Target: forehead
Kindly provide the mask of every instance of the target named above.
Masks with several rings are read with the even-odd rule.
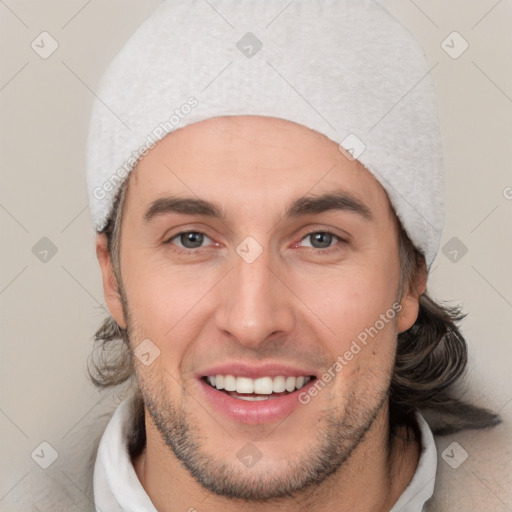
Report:
[[[347,159],[339,150],[337,144],[321,134],[303,126],[281,119],[258,116],[231,116],[210,119],[189,125],[169,134],[147,153],[130,176],[129,194],[131,202],[142,207],[167,196],[195,197],[220,205],[227,214],[232,210],[240,216],[244,212],[254,215],[257,207],[282,208],[295,199],[311,195],[316,196],[334,191],[345,193],[355,198],[377,216],[382,216],[390,210],[388,198],[381,185],[361,163]]]

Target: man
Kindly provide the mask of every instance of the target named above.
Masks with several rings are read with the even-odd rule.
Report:
[[[91,124],[87,183],[106,302],[111,315],[96,335],[101,354],[92,371],[93,380],[102,387],[132,381],[133,394],[121,403],[102,436],[94,468],[94,498],[97,511],[256,510],[425,511],[435,487],[437,455],[431,428],[419,409],[452,412],[460,421],[437,428],[446,432],[497,424],[496,416],[455,400],[450,390],[466,366],[466,345],[455,324],[461,311],[439,306],[426,295],[427,276],[438,249],[444,221],[442,155],[433,84],[428,65],[416,40],[375,1],[297,1],[288,7],[278,1],[246,2],[231,0],[214,7],[200,1],[165,2],[130,39],[105,75]]]

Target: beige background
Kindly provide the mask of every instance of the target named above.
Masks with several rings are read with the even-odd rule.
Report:
[[[87,124],[97,82],[108,62],[140,22],[161,2],[155,0],[0,1],[1,64],[0,69],[1,176],[0,193],[1,256],[0,277],[1,336],[0,373],[0,436],[2,440],[0,470],[0,509],[29,473],[42,471],[30,455],[45,440],[59,451],[71,434],[98,412],[101,395],[88,383],[84,364],[92,346],[91,336],[104,316],[104,303],[93,245],[94,237],[88,216],[84,176],[84,156]],[[441,250],[430,273],[429,290],[438,299],[462,304],[468,316],[462,326],[470,347],[469,391],[478,402],[500,412],[504,419],[512,422],[511,335],[512,299],[512,40],[511,36],[512,4],[509,0],[389,0],[384,2],[423,43],[431,64],[438,63],[433,73],[438,88],[446,162],[448,210],[442,248],[455,237],[467,247],[467,254],[454,263]],[[473,492],[489,494],[508,510],[512,510],[512,493],[502,485],[489,486],[482,475],[472,480]],[[42,59],[31,47],[31,42],[43,31],[49,32],[60,46],[48,59]],[[459,32],[470,46],[457,60],[450,57],[440,45],[453,30]],[[58,251],[44,263],[32,251],[42,237],[49,238]],[[500,442],[512,443],[509,426],[500,435]]]

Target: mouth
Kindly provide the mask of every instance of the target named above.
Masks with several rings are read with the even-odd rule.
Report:
[[[278,375],[276,376],[264,376],[256,378],[251,378],[243,376],[217,374],[202,377],[203,382],[213,389],[238,400],[250,402],[256,402],[276,399],[294,394],[303,388],[311,381],[317,378],[313,375],[291,376]]]

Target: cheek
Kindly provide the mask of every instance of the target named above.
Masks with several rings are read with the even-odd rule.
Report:
[[[187,341],[197,334],[194,330],[204,324],[204,309],[202,302],[216,283],[214,272],[202,272],[199,280],[197,270],[186,266],[174,267],[163,261],[152,262],[150,258],[131,258],[126,260],[126,279],[123,280],[129,308],[132,325],[159,346],[160,350],[164,352],[171,346],[174,353],[181,353],[186,347]]]
[[[385,314],[395,303],[398,284],[398,274],[390,268],[384,269],[375,265],[366,267],[357,267],[353,266],[314,272],[310,275],[303,273],[294,277],[294,282],[291,286],[304,303],[331,329],[333,337],[345,340],[349,337],[355,336],[366,328],[372,326],[379,319],[381,314]]]
[[[148,338],[159,353],[156,358],[148,367],[138,364],[138,381],[153,393],[160,389],[162,393],[180,394],[180,388],[182,384],[182,367],[189,350],[189,341],[198,335],[194,330],[194,324],[190,322],[191,315],[196,312],[193,306],[197,301],[197,292],[190,286],[185,286],[177,279],[170,279],[160,272],[152,273],[141,272],[135,279],[126,284],[126,292],[130,314],[130,343],[135,347]]]
[[[390,259],[367,265],[352,265],[344,267],[325,269],[321,272],[307,273],[295,276],[292,286],[305,305],[311,309],[314,315],[308,315],[314,324],[318,339],[323,341],[323,348],[327,353],[331,361],[340,363],[330,371],[341,376],[336,386],[364,389],[380,388],[388,378],[393,364],[396,341],[396,323],[400,306],[395,302],[398,283],[398,274],[393,261]]]

